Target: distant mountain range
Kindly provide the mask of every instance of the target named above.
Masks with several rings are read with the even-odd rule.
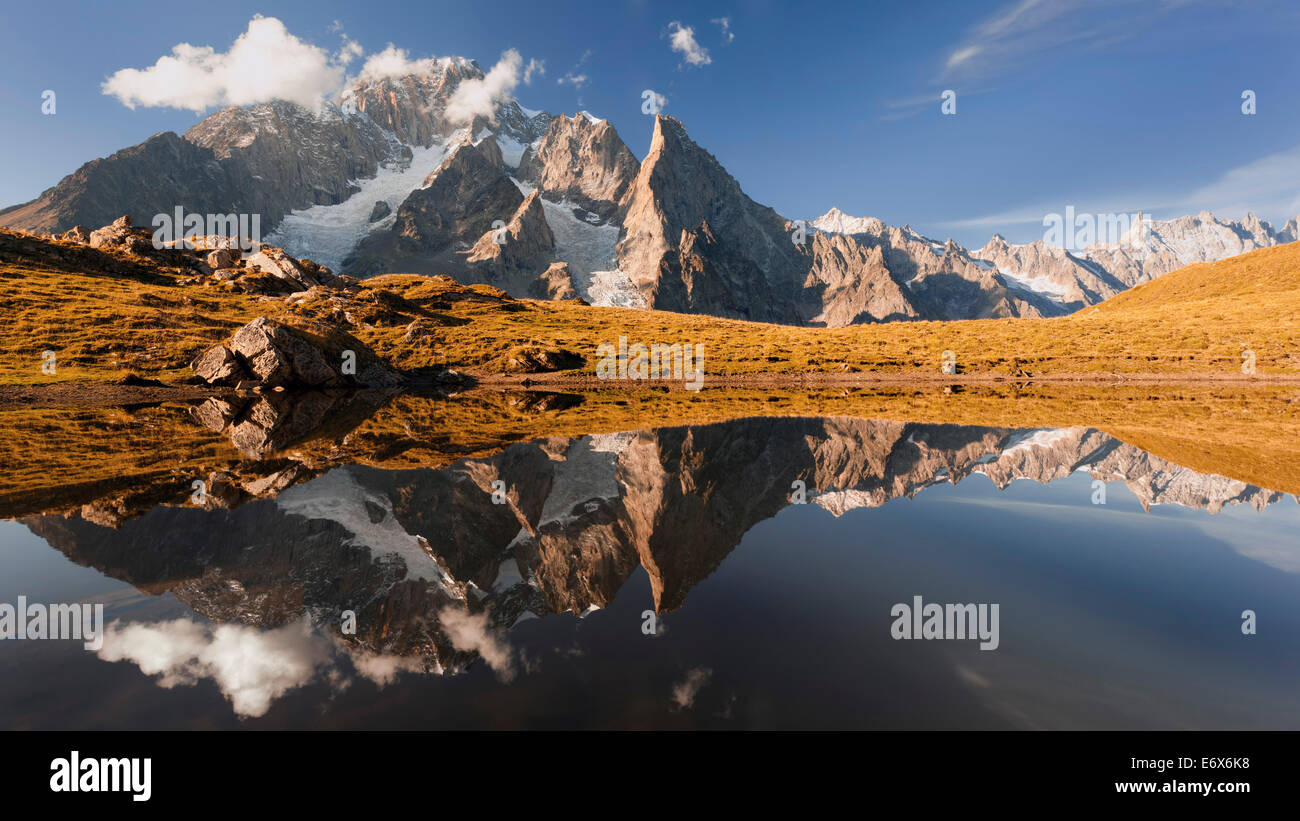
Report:
[[[870,218],[852,218],[835,209],[807,223],[789,219],[749,198],[736,180],[671,117],[655,116],[650,150],[639,163],[609,123],[583,111],[571,117],[526,109],[512,99],[497,106],[493,116],[462,123],[448,113],[448,100],[462,81],[484,76],[477,62],[443,57],[426,73],[358,82],[334,105],[315,111],[282,101],[222,109],[179,136],[170,131],[83,166],[33,201],[0,211],[0,226],[56,233],[80,226],[99,227],[126,213],[142,226],[178,208],[198,214],[259,213],[266,241],[356,277],[390,272],[447,273],[466,283],[489,283],[520,297],[584,299],[593,304],[649,308],[798,325],[837,327],[868,322],[1064,315],[1188,264],[1219,259],[1300,238],[1296,218],[1278,230],[1251,214],[1241,221],[1224,221],[1207,212],[1168,221],[1148,221],[1124,241],[1069,252],[1041,241],[1015,246],[998,235],[974,251]]]

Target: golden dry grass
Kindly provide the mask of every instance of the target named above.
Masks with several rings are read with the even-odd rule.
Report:
[[[529,343],[568,349],[585,358],[587,374],[595,372],[598,346],[627,336],[629,343],[704,345],[706,373],[716,375],[872,372],[901,375],[939,372],[944,351],[952,350],[962,374],[1009,374],[1017,368],[1039,376],[1059,374],[1148,373],[1241,376],[1243,350],[1253,351],[1258,375],[1300,376],[1300,243],[1258,251],[1218,263],[1191,266],[1120,295],[1100,306],[1063,318],[877,324],[837,329],[801,328],[632,309],[586,307],[572,302],[521,301],[511,310],[464,302],[443,311],[459,324],[446,324],[437,330],[438,351],[453,366],[472,372],[492,373],[517,345]],[[366,340],[402,367],[425,365],[427,353],[403,349],[400,328],[371,331]],[[366,283],[399,293],[418,304],[432,295],[429,286],[416,277],[390,276]]]
[[[952,350],[962,375],[1008,375],[1018,368],[1037,376],[1072,374],[1164,374],[1240,377],[1243,350],[1253,351],[1259,376],[1300,376],[1300,244],[1290,244],[1176,271],[1070,317],[882,324],[835,329],[800,328],[654,311],[589,307],[577,303],[494,299],[495,289],[479,286],[467,289],[440,278],[393,274],[364,282],[364,288],[400,295],[409,307],[399,320],[424,319],[435,324],[429,348],[404,344],[405,324],[349,329],[403,371],[448,365],[473,374],[500,373],[513,352],[531,346],[572,350],[586,361],[580,373],[594,375],[598,346],[627,336],[631,344],[689,343],[704,348],[704,371],[714,376],[876,373],[905,376],[938,373],[944,351]],[[279,299],[246,296],[215,283],[183,287],[178,276],[165,271],[135,276],[89,273],[39,263],[0,261],[0,308],[8,320],[0,331],[0,384],[117,378],[123,369],[166,379],[185,378],[192,356],[258,315],[290,318],[306,309]],[[54,349],[60,366],[54,376],[41,372],[41,353]]]

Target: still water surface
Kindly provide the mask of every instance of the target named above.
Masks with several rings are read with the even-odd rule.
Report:
[[[0,602],[103,602],[109,628],[102,650],[88,651],[75,641],[0,641],[0,728],[1300,728],[1300,507],[1292,496],[1181,468],[1092,429],[1024,430],[842,419],[757,419],[702,426],[529,442],[442,469],[384,471],[350,465],[226,510],[160,506],[113,526],[53,514],[0,523]],[[978,640],[895,640],[892,609],[917,597],[925,602],[998,605],[997,648],[983,651]],[[1246,610],[1255,612],[1255,635],[1242,633]]]

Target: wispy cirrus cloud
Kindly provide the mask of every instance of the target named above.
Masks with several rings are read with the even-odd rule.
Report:
[[[886,102],[882,122],[912,117],[939,99],[940,93],[947,88],[955,89],[962,98],[992,91],[1012,75],[1063,55],[1095,52],[1142,35],[1149,27],[1182,7],[1207,3],[1215,0],[1017,0],[974,24],[957,42],[945,47],[938,58],[939,66],[928,92]]]
[[[1180,8],[1209,0],[1017,0],[974,25],[964,37],[947,51],[939,77],[941,81],[982,81],[1006,75],[1036,61],[1068,52],[1091,51],[1140,36],[1149,25]]]
[[[1162,220],[1207,210],[1222,218],[1239,219],[1250,212],[1279,225],[1300,213],[1300,194],[1295,181],[1300,178],[1300,144],[1292,148],[1270,154],[1228,169],[1207,183],[1194,187],[1182,189],[1138,191],[1118,191],[1111,195],[1094,195],[1082,198],[1063,196],[1049,202],[1042,202],[969,218],[937,223],[948,228],[986,228],[994,230],[1029,225],[1041,225],[1046,214],[1062,212],[1066,205],[1072,205],[1081,213],[1125,213],[1142,210]]]
[[[569,71],[563,76],[557,79],[557,85],[570,84],[579,90],[589,83],[590,79],[589,75],[583,71],[583,67],[588,63],[592,54],[592,49],[586,49],[579,59]]]

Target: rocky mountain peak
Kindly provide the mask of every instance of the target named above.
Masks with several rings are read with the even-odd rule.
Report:
[[[824,232],[850,235],[865,234],[880,236],[886,232],[888,228],[883,221],[873,217],[853,217],[834,207],[827,212],[810,223],[813,227]]]
[[[553,119],[537,143],[525,149],[519,165],[519,178],[537,186],[549,200],[571,202],[606,219],[614,214],[641,166],[611,124],[582,112],[572,117],[562,115]]]

